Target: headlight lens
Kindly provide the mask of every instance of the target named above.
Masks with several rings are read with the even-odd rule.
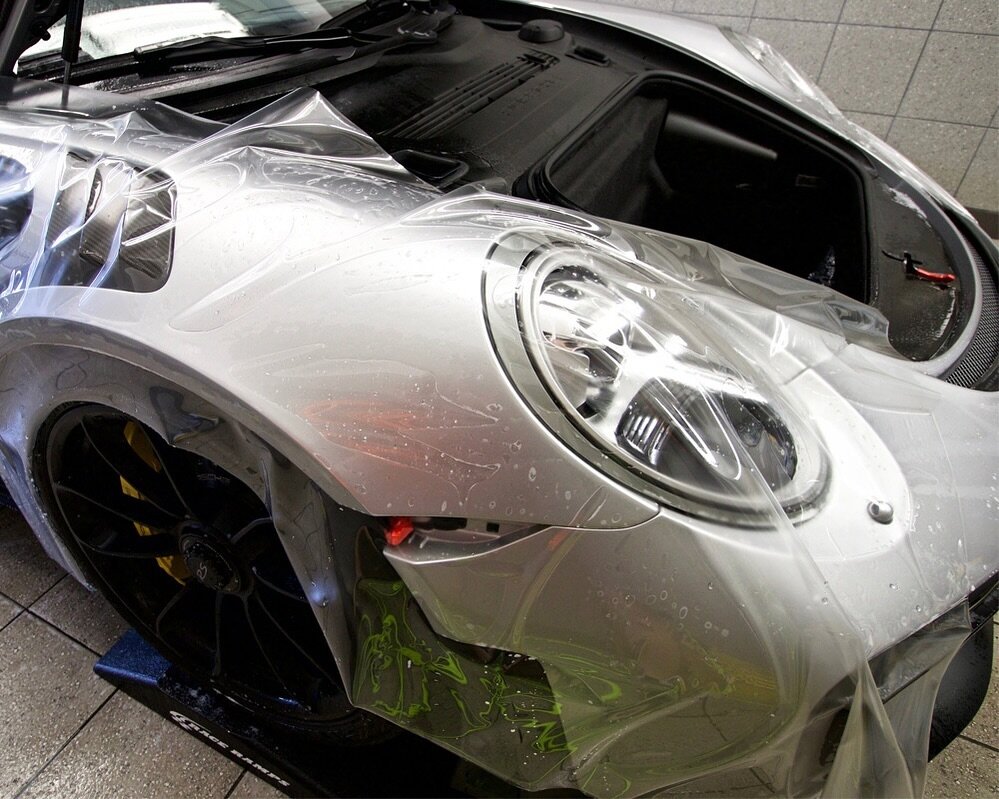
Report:
[[[720,336],[705,333],[705,321],[683,296],[625,263],[587,253],[569,252],[547,256],[525,268],[518,297],[521,327],[530,357],[548,392],[580,431],[603,451],[656,487],[659,495],[682,509],[731,521],[746,521],[746,515],[771,513],[775,500],[786,510],[800,512],[821,490],[823,471],[820,449],[813,435],[762,377],[748,368]]]

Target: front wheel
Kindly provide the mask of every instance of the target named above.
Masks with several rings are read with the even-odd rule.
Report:
[[[326,733],[341,742],[367,742],[385,738],[387,723],[350,706],[327,641],[281,543],[269,511],[253,491],[227,471],[199,455],[170,446],[154,430],[128,415],[100,405],[82,405],[65,410],[48,425],[41,439],[43,491],[56,507],[56,529],[87,575],[123,616],[171,661],[211,683],[232,698],[287,725]]]

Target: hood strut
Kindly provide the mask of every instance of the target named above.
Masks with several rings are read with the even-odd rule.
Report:
[[[69,85],[72,67],[79,59],[84,0],[68,0],[62,48],[61,52],[62,58],[65,62],[63,80],[63,85]]]

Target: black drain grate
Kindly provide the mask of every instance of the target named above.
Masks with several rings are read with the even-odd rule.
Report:
[[[513,61],[494,67],[438,96],[432,103],[392,128],[385,131],[383,135],[410,140],[422,140],[443,133],[520,86],[542,71],[559,62],[556,57],[542,53],[524,53]]]

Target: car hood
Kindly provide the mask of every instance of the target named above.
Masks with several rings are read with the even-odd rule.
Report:
[[[783,61],[779,54],[767,64],[737,42],[759,42],[753,38],[703,21],[645,8],[634,8],[584,0],[512,0],[535,8],[569,13],[605,22],[618,28],[670,46],[714,67],[808,117],[825,128],[850,141],[926,191],[949,210],[967,219],[972,219],[968,211],[942,187],[915,164],[865,129],[847,119],[816,85],[791,67],[791,73],[786,72],[787,63],[775,70],[774,63]],[[769,45],[763,45],[766,51],[773,52]]]
[[[711,24],[677,15],[640,8],[630,8],[583,0],[509,0],[539,9],[562,12],[598,20],[677,49],[716,68],[807,116],[824,127],[849,140],[891,167],[902,176],[920,186],[949,210],[971,221],[968,211],[942,187],[917,166],[871,133],[847,119],[815,84],[792,69],[790,75],[774,69],[773,63],[766,63],[737,42],[749,42],[752,38]],[[11,69],[20,53],[40,40],[38,31],[44,31],[65,14],[66,0],[0,0],[0,17],[8,20],[0,32],[0,74]]]

